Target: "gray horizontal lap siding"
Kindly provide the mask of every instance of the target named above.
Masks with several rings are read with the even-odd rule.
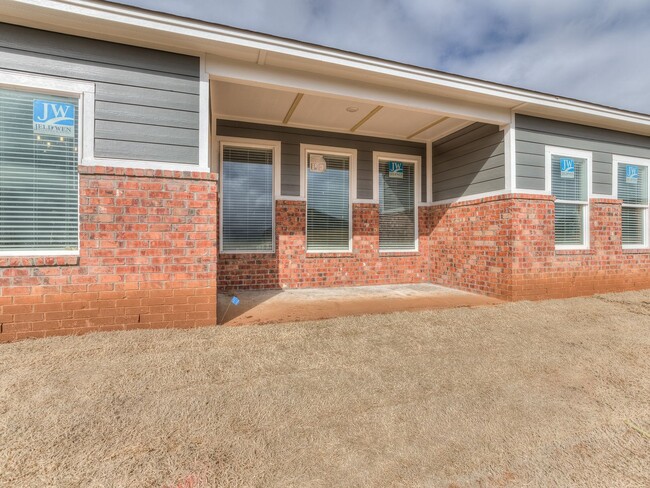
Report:
[[[612,158],[614,154],[632,157],[650,158],[650,138],[638,135],[558,121],[522,115],[517,115],[515,120],[517,189],[526,190],[545,190],[545,146],[556,146],[592,152],[593,156],[593,194],[610,195],[612,191]]]
[[[96,87],[95,100],[95,157],[106,158],[199,164],[199,58],[195,57],[90,39],[0,23],[0,68],[24,72],[94,82]]]
[[[505,189],[505,168],[504,135],[498,126],[480,123],[475,123],[440,140],[434,142],[432,147],[433,163],[433,201],[445,200]]]
[[[300,144],[308,144],[357,149],[357,198],[364,199],[373,199],[373,151],[394,153],[420,156],[422,163],[422,195],[426,195],[426,183],[425,174],[426,170],[425,157],[426,148],[424,144],[411,142],[362,136],[351,134],[329,132],[295,128],[291,127],[267,125],[225,120],[217,120],[217,135],[224,136],[278,141],[282,142],[281,169],[281,190],[283,196],[300,196]]]

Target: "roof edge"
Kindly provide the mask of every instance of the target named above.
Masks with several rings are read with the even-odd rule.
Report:
[[[156,31],[171,33],[188,38],[198,38],[214,42],[235,45],[308,59],[361,71],[371,72],[388,76],[456,89],[490,97],[497,97],[509,99],[516,103],[542,106],[548,109],[567,110],[618,121],[650,127],[650,114],[638,112],[488,81],[351,52],[287,38],[180,16],[104,0],[5,0],[7,4],[28,6],[45,11],[52,10],[67,14],[96,18],[116,24],[129,25]],[[174,43],[158,37],[159,43],[173,49]],[[51,27],[62,27],[49,20]],[[48,19],[43,19],[42,23],[48,23]]]

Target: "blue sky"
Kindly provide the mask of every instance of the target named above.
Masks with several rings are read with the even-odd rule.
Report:
[[[310,42],[459,74],[580,99],[650,114],[650,0],[446,0],[252,0],[122,0],[127,4]]]

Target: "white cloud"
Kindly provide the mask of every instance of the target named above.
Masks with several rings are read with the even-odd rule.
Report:
[[[221,0],[217,3],[194,0],[122,0],[125,3],[301,40],[493,81],[643,112],[650,112],[648,47],[650,43],[650,3],[645,0],[495,0],[488,2],[481,0],[436,1],[428,0]]]

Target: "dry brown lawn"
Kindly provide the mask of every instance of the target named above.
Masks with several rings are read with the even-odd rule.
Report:
[[[13,487],[242,486],[428,486],[439,487],[592,486],[650,487],[650,315],[650,291],[578,299],[335,319],[319,322],[280,325],[105,333],[0,345],[0,485]]]

